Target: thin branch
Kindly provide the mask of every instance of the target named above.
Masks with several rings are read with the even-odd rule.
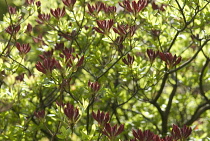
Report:
[[[210,42],[210,39],[206,40],[203,44],[203,46],[202,44],[198,50],[191,59],[187,61],[179,67],[175,69],[171,70],[168,72],[169,74],[177,71],[183,68],[194,60],[202,49],[208,42],[209,40]]]
[[[117,107],[119,107],[127,103],[134,97],[135,97],[135,96],[138,92],[138,90],[137,90],[132,94],[133,95],[124,102],[122,102],[122,103],[117,105]]]
[[[119,62],[124,55],[121,55],[108,69],[97,77],[96,80],[97,81],[104,75],[112,68]]]
[[[152,101],[152,103],[156,103],[159,98],[161,95],[165,86],[169,73],[165,73],[163,78],[162,81],[160,88],[156,96]]]
[[[44,133],[49,139],[51,136],[51,134],[47,131],[42,128],[40,129],[42,133]],[[34,116],[31,116],[31,120],[34,124],[39,125],[33,117]]]
[[[11,14],[10,13],[9,11],[9,15],[12,28],[12,32],[6,46],[3,50],[1,54],[0,55],[1,57],[3,55],[7,48],[8,48],[11,41],[14,33],[14,28],[16,27],[13,27],[13,23]],[[5,2],[7,6],[8,9],[9,7],[9,6],[7,2],[7,0],[5,0]]]
[[[202,48],[202,52],[205,57],[209,62],[210,60],[210,56],[209,58],[203,50]]]
[[[205,103],[199,105],[192,116],[191,117],[188,121],[187,120],[185,124],[187,125],[191,125],[194,121],[198,120],[203,113],[210,109],[210,107],[209,102],[205,102]]]
[[[77,98],[69,91],[67,91],[64,87],[64,91],[70,95],[76,102],[82,104],[82,102]]]
[[[182,8],[179,3],[178,0],[175,0],[179,8],[179,10],[184,20],[184,23],[187,23],[186,18],[184,14],[184,7]]]
[[[121,125],[120,119],[118,114],[117,111],[117,102],[118,104],[117,99],[112,105],[113,114],[114,114],[119,125]],[[127,141],[128,139],[128,137],[125,133],[124,136]]]
[[[9,55],[7,57],[11,59],[11,60],[15,62],[19,65],[21,66],[28,71],[30,77],[30,75],[32,75],[31,71],[25,66],[14,59]]]
[[[206,61],[201,71],[200,77],[199,78],[199,82],[200,92],[202,96],[203,96],[206,101],[209,101],[208,97],[206,96],[203,88],[203,80],[204,72],[206,69],[208,65],[210,60],[206,59]]]
[[[159,113],[160,113],[162,121],[163,121],[164,117],[164,113],[160,107],[161,106],[157,103],[153,101],[150,101],[151,104],[155,106]]]
[[[184,20],[185,22],[185,24],[183,28],[179,30],[177,30],[177,32],[172,41],[167,51],[168,53],[170,51],[176,40],[179,34],[184,31],[187,27],[187,26],[191,24],[191,21],[192,23],[195,19],[195,18],[199,12],[201,12],[209,3],[210,2],[206,3],[206,5],[200,9],[199,10],[199,6],[198,4],[195,10],[195,13],[189,21],[185,21],[187,19]],[[183,11],[184,10],[180,7],[178,7],[182,9],[179,9],[179,11]],[[177,0],[175,1],[179,2]]]
[[[165,115],[169,116],[167,115],[169,115],[172,104],[173,99],[176,93],[177,87],[177,73],[176,75],[176,79],[175,77],[176,81],[175,79],[176,83],[173,85],[173,89],[169,97],[168,103],[165,111]]]

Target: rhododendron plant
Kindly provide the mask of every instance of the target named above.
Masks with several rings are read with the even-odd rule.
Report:
[[[0,140],[5,141],[25,140],[56,141],[172,141],[207,140],[210,135],[210,86],[210,35],[210,0],[114,0],[14,0],[2,0],[0,3],[1,7],[0,22],[0,131]]]

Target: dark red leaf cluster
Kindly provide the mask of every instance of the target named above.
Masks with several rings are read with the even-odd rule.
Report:
[[[175,53],[174,57],[171,53],[168,52],[164,53],[163,52],[159,52],[159,55],[161,59],[162,60],[167,64],[168,68],[171,68],[175,66],[181,62],[181,57],[177,57]]]
[[[56,43],[55,48],[55,50],[60,50],[61,52],[64,48],[64,43],[62,42],[60,43]]]
[[[97,121],[100,127],[103,128],[106,123],[108,123],[109,119],[110,121],[110,117],[109,113],[100,112],[98,109],[97,113],[93,112],[92,113],[93,118]]]
[[[147,54],[151,63],[153,63],[156,57],[157,58],[159,56],[161,60],[165,62],[167,65],[167,66],[169,69],[174,67],[181,62],[181,57],[177,57],[175,53],[174,57],[171,53],[168,52],[164,53],[163,52],[155,51],[151,49],[147,49]]]
[[[151,63],[153,63],[155,59],[159,54],[159,51],[154,51],[151,49],[147,49],[147,54],[149,58]]]
[[[50,9],[51,14],[57,19],[58,19],[58,20],[64,16],[65,16],[66,12],[65,11],[65,7],[61,8],[63,9],[58,8],[54,10],[52,9]]]
[[[76,0],[62,0],[62,1],[64,4],[65,5],[69,8],[70,11],[73,11],[73,8],[76,2]]]
[[[118,128],[117,124],[113,126],[112,127],[110,123],[106,123],[102,132],[102,134],[103,134],[109,138],[110,140],[114,140],[116,137],[117,136],[124,131],[124,125],[121,124]]]
[[[90,4],[86,5],[88,6],[88,11],[89,9],[88,13],[93,16],[96,16],[100,11],[104,11],[104,13],[108,14],[112,14],[116,12],[116,7],[114,6],[109,6],[105,4],[102,2],[97,2],[96,4],[91,6]]]
[[[137,129],[139,130],[134,131],[136,130],[133,130],[133,136],[134,136],[136,140],[141,141],[151,141],[155,138],[153,137],[157,138],[154,133],[149,130],[141,131],[143,130]]]
[[[35,66],[36,66],[37,70],[45,74],[51,74],[53,69],[58,68],[56,69],[61,69],[61,67],[58,61],[56,60],[54,59],[56,58],[45,58],[41,61],[43,62],[38,61]]]
[[[78,121],[79,117],[80,117],[78,108],[76,108],[72,105],[69,103],[65,104],[66,105],[62,108],[64,108],[64,113],[67,117],[70,125],[71,124],[72,125],[73,123],[73,125]]]
[[[75,51],[74,48],[64,48],[62,52],[63,53],[59,55],[63,58],[64,56],[65,58],[65,62],[67,66],[67,67],[71,67],[75,65],[76,67],[78,67],[82,66],[82,65],[84,61],[84,55],[80,57],[79,56],[77,53],[76,56],[72,53]],[[74,63],[75,59],[77,59],[77,63],[75,64]]]
[[[25,0],[26,4],[30,5],[35,3],[33,2],[36,0],[26,0],[26,2]]]
[[[41,110],[41,111],[34,112],[34,115],[39,119],[43,119],[45,116],[45,110]]]
[[[38,1],[35,3],[37,7],[40,7],[41,6],[41,2],[39,1]]]
[[[25,33],[29,33],[32,32],[33,28],[31,24],[28,23],[27,27],[25,31]]]
[[[8,9],[9,13],[12,14],[16,14],[16,7],[9,6]]]
[[[92,82],[88,81],[88,87],[94,92],[98,92],[100,88],[100,84],[97,82]]]
[[[118,25],[118,26],[113,28],[113,31],[123,37],[132,37],[135,33],[136,29],[137,31],[137,26],[135,25],[131,26],[127,25]]]
[[[167,136],[163,138],[161,138],[157,135],[156,135],[152,132],[149,130],[147,130],[143,131],[139,129],[137,130],[133,130],[133,135],[135,139],[129,140],[132,141],[171,141],[186,140],[188,138],[192,131],[192,128],[190,127],[186,127],[185,124],[183,128],[178,127],[177,125],[173,125],[172,130],[172,134],[171,136]]]
[[[42,24],[45,22],[49,21],[51,16],[49,15],[51,14],[39,14],[38,17],[39,19],[36,20],[37,23]]]
[[[101,2],[97,2],[94,7],[94,5],[91,6],[88,2],[88,4],[87,7],[88,5],[89,14],[94,15],[98,13],[103,9],[104,5],[105,4]]]
[[[102,33],[103,34],[108,35],[110,30],[112,27],[114,23],[115,22],[111,19],[109,20],[97,20],[97,23],[98,27],[94,27],[94,28],[98,33]]]
[[[187,127],[185,124],[183,128],[178,127],[177,125],[173,125],[172,132],[173,133],[171,133],[174,140],[184,140],[188,138],[192,132],[192,128],[188,127]]]
[[[154,10],[165,11],[165,7],[168,5],[164,4],[158,5],[155,3],[155,0],[153,0],[151,4],[152,4],[153,11]]]
[[[17,41],[16,46],[19,51],[20,55],[24,55],[28,53],[29,52],[31,48],[29,44],[21,44],[18,42]]]
[[[92,113],[93,118],[97,121],[101,130],[102,134],[103,134],[109,138],[110,140],[114,140],[116,137],[117,136],[124,131],[124,125],[120,125],[118,128],[117,125],[112,126],[110,125],[112,124],[108,123],[110,119],[110,117],[109,113],[100,112],[99,109],[97,113],[93,112]]]
[[[129,54],[127,54],[127,58],[123,58],[122,60],[124,63],[125,64],[129,66],[132,66],[133,63],[135,59],[134,60],[134,56],[132,56]]]
[[[114,6],[110,6],[104,5],[103,9],[106,14],[111,14],[116,13],[116,7]]]
[[[15,77],[15,80],[23,81],[24,77],[24,73],[23,73],[19,74],[19,75]]]
[[[129,0],[124,0],[123,2],[119,2],[119,5],[129,12],[133,13],[136,17],[137,13],[138,13],[142,10],[147,6],[147,0],[139,0],[138,2],[134,1],[130,2]]]
[[[10,34],[10,35],[15,34],[17,34],[18,33],[20,29],[20,25],[19,24],[17,25],[12,25],[14,26],[11,25],[6,28],[6,32]]]
[[[54,50],[51,50],[43,52],[43,54],[41,55],[38,56],[43,60],[48,58],[52,58]]]

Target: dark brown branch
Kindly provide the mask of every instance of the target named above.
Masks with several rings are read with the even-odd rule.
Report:
[[[112,105],[113,114],[114,114],[119,125],[121,125],[120,119],[118,114],[117,111],[117,103],[118,103],[116,99],[115,101]],[[128,139],[128,137],[125,133],[124,136],[127,141]]]
[[[180,7],[180,5],[178,5],[179,9],[179,10],[181,13],[184,19],[185,24],[183,28],[179,30],[177,30],[177,32],[172,41],[167,51],[167,52],[171,52],[170,51],[176,40],[179,34],[184,31],[187,27],[189,25],[195,20],[195,18],[199,12],[200,12],[210,3],[208,2],[205,6],[200,9],[199,10],[199,6],[198,4],[195,10],[195,12],[191,19],[188,21],[186,21],[183,11],[183,8]],[[178,4],[179,4],[177,0],[176,0],[177,4]]]
[[[202,51],[202,52],[206,59],[210,61],[210,56],[209,58],[203,50]]]
[[[199,119],[201,115],[202,114],[208,110],[210,109],[210,107],[209,102],[205,102],[205,103],[199,105],[192,116],[191,117],[188,121],[187,120],[185,124],[187,125],[190,125],[195,121]]]
[[[14,59],[9,55],[7,57],[11,59],[11,60],[15,62],[22,67],[28,71],[30,77],[31,74],[32,75],[31,71],[25,66]]]
[[[185,7],[182,8],[179,3],[178,0],[175,0],[179,8],[179,10],[183,18],[185,23],[187,23],[186,18],[184,14],[184,10],[183,12],[184,8]]]
[[[116,106],[119,107],[125,104],[130,101],[134,96],[135,98],[135,96],[138,92],[138,90],[134,92],[131,97],[129,97],[126,101],[121,103]]]
[[[51,134],[47,131],[43,129],[40,129],[42,133],[43,133],[49,138],[51,138]],[[33,117],[32,115],[31,120],[34,124],[39,125]]]
[[[172,104],[173,99],[176,93],[177,87],[177,75],[175,79],[176,83],[173,85],[173,89],[169,97],[168,103],[167,104],[166,109],[164,113],[164,116],[165,120],[162,120],[162,134],[165,135],[167,134],[167,131],[168,127],[167,129],[168,124],[168,120]]]
[[[104,75],[112,68],[122,59],[123,55],[119,57],[108,69],[97,77],[96,81],[97,81]]]
[[[160,107],[159,104],[153,101],[150,101],[151,104],[155,106],[159,113],[161,117],[162,121],[164,121],[164,113]]]
[[[169,73],[165,73],[163,79],[159,90],[155,98],[154,99],[153,101],[152,99],[152,103],[156,103],[159,98],[161,95],[167,80]]]
[[[173,85],[173,89],[169,97],[168,103],[166,108],[165,113],[167,115],[169,115],[172,104],[172,101],[176,93],[177,87],[177,76],[176,74],[176,79],[175,77],[176,81],[175,79],[176,83]]]
[[[80,99],[76,97],[69,91],[68,91],[64,88],[63,90],[67,93],[78,103],[82,104],[83,103],[79,100]]]
[[[204,91],[203,88],[203,80],[204,72],[207,67],[209,63],[209,61],[207,58],[206,61],[201,71],[201,74],[199,78],[199,82],[200,92],[202,96],[203,96],[206,101],[209,101],[208,97],[206,96]]]
[[[202,44],[198,50],[191,59],[187,61],[179,67],[175,69],[169,71],[168,73],[172,73],[177,71],[183,68],[192,62],[197,56],[202,49],[208,42],[209,40],[210,42],[210,39],[207,40]]]

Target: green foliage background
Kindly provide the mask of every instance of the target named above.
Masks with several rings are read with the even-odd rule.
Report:
[[[155,133],[164,135],[169,134],[172,123],[181,126],[185,124],[193,128],[192,140],[205,139],[210,136],[210,115],[209,111],[210,107],[210,57],[210,47],[209,43],[210,37],[210,5],[208,0],[183,0],[179,1],[165,0],[157,0],[158,5],[167,4],[166,11],[153,10],[150,4],[135,17],[127,12],[120,11],[117,0],[103,2],[109,5],[117,5],[119,12],[115,15],[110,15],[100,12],[96,18],[87,13],[87,3],[93,4],[97,1],[77,1],[74,7],[74,12],[66,10],[66,15],[58,21],[51,15],[50,21],[42,25],[38,24],[36,21],[38,15],[36,5],[31,5],[27,6],[22,0],[16,0],[9,4],[18,6],[16,15],[4,14],[0,27],[0,73],[0,103],[0,117],[2,122],[0,124],[0,140],[40,140],[44,138],[50,138],[49,130],[55,132],[58,126],[60,131],[56,134],[56,139],[63,140],[70,138],[70,129],[66,118],[62,111],[56,106],[55,101],[62,99],[64,103],[69,102],[79,109],[81,117],[75,126],[74,133],[71,137],[72,140],[96,140],[99,136],[97,124],[91,117],[89,120],[89,128],[87,124],[88,108],[91,116],[92,111],[100,110],[111,113],[111,124],[125,124],[125,130],[118,138],[125,139],[132,138],[132,129],[141,129],[145,130],[149,129]],[[54,69],[51,75],[46,75],[38,71],[35,66],[36,62],[41,60],[38,56],[49,50],[55,49],[55,44],[63,41],[67,49],[71,47],[75,49],[74,55],[78,54],[80,58],[83,54],[85,59],[81,67],[74,67],[61,71]],[[98,27],[96,20],[114,19],[114,27],[122,23],[130,25],[136,24],[138,28],[134,36],[130,38],[128,36],[123,43],[123,49],[120,49],[113,41],[119,36],[111,29],[108,37],[93,30],[93,27]],[[169,52],[175,55],[182,57],[182,62],[173,68],[168,69],[166,64],[158,57],[152,65],[146,53],[147,48],[164,52]],[[41,1],[41,9],[43,13],[50,13],[50,8],[54,9],[58,7],[62,8],[64,6],[62,1],[49,0],[47,1]],[[16,42],[25,43],[29,43],[31,47],[31,51],[24,57],[19,56],[19,52],[15,46]],[[11,17],[13,23],[18,23],[22,26],[14,39],[4,30],[11,24]],[[92,82],[98,81],[101,87],[95,98],[94,104],[90,105],[93,94],[88,85],[89,80]],[[45,122],[41,122],[34,116],[34,112],[43,109],[46,111]],[[134,56],[135,60],[131,68],[123,63],[122,59],[127,57],[127,54]],[[67,40],[59,35],[60,31],[64,33],[71,33],[75,30],[78,34],[71,40]],[[60,63],[62,67],[66,67],[65,60],[59,56],[60,51],[55,51],[53,55]],[[32,37],[38,37],[38,35],[42,35],[45,44],[40,43],[34,43]],[[30,34],[24,33],[29,22],[33,27],[33,32]],[[71,79],[70,84],[64,86],[65,90],[61,88],[63,83],[63,79]],[[19,81],[14,78],[24,72],[24,81]],[[155,36],[151,33],[154,29],[160,31],[160,36]],[[10,51],[8,55],[2,51],[7,48],[9,43]],[[106,140],[106,136],[102,136],[101,140]],[[87,127],[91,131],[87,134]],[[20,16],[24,17],[19,21]],[[88,27],[86,30],[84,26]]]

